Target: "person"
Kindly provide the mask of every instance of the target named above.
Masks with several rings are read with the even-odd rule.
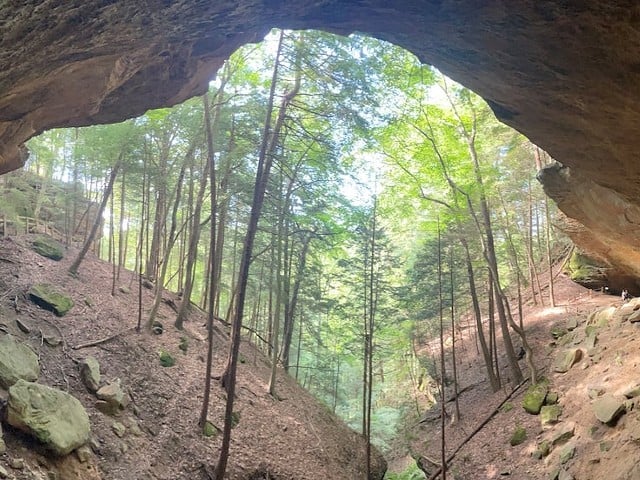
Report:
[[[631,297],[627,289],[623,289],[622,294],[622,298],[623,302],[624,302],[628,301]]]

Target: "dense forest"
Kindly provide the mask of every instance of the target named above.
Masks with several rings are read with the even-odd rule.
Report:
[[[242,47],[225,63],[205,95],[170,109],[155,110],[120,124],[53,130],[29,141],[30,157],[24,171],[0,179],[8,193],[1,211],[6,222],[29,216],[52,224],[66,243],[84,246],[71,271],[82,272],[82,257],[91,247],[113,266],[113,294],[123,268],[139,272],[139,282],[128,286],[134,293],[150,286],[156,292],[154,305],[136,305],[138,329],[152,330],[164,287],[181,296],[174,327],[181,330],[193,308],[207,311],[210,330],[221,321],[232,328],[232,344],[222,381],[228,393],[228,416],[218,474],[222,479],[231,428],[239,338],[253,343],[272,358],[270,393],[278,399],[275,377],[286,372],[385,452],[402,451],[407,428],[444,394],[443,385],[456,385],[456,335],[463,329],[475,330],[476,346],[494,392],[504,384],[498,359],[506,355],[510,380],[517,385],[527,376],[536,381],[536,362],[523,329],[522,300],[525,295],[536,303],[554,305],[553,284],[542,292],[540,277],[557,259],[562,242],[550,224],[556,212],[543,194],[534,174],[550,157],[517,132],[498,122],[484,100],[396,46],[361,36],[340,37],[320,32],[272,31],[263,43]],[[36,174],[41,178],[36,189],[20,188]],[[522,372],[517,359],[521,347],[529,371]],[[203,428],[207,418],[208,396],[199,415]],[[452,349],[453,357],[443,355],[445,347]]]

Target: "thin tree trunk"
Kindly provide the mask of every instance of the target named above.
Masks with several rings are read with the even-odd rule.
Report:
[[[121,152],[120,156],[112,170],[99,208],[95,220],[88,237],[77,257],[68,270],[73,276],[77,275],[81,263],[88,252],[90,247],[94,240],[102,220],[102,216],[108,200],[111,194],[115,180],[123,158],[123,153]]]
[[[273,132],[271,132],[271,119],[284,33],[281,32],[278,44],[275,63],[271,83],[261,146],[258,161],[256,180],[250,216],[242,254],[238,278],[237,297],[232,327],[230,348],[226,371],[223,377],[223,383],[227,392],[227,400],[225,410],[225,421],[219,459],[215,472],[215,480],[223,480],[227,465],[231,434],[233,408],[235,395],[237,366],[247,286],[254,241],[263,204],[266,187],[273,160],[273,152],[276,146],[280,129],[284,122],[286,109],[299,88],[299,84],[290,92],[286,93],[283,97],[279,113]]]
[[[455,407],[455,417],[451,423],[457,423],[460,419],[460,413],[458,397],[458,387],[459,389],[458,381],[456,355],[456,335],[455,308],[454,285],[454,252],[453,247],[450,250],[450,299],[451,307],[450,311],[451,315],[452,349],[452,369],[454,385]]]
[[[446,402],[445,393],[445,377],[446,379],[445,364],[444,333],[443,305],[442,270],[441,237],[440,222],[438,217],[438,228],[437,233],[438,237],[438,289],[439,311],[439,320],[440,360],[441,379],[440,386],[441,420],[441,453],[442,479],[446,480],[447,467],[446,463],[446,411],[445,406]]]

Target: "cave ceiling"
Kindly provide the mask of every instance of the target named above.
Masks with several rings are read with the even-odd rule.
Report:
[[[7,1],[0,2],[0,174],[21,167],[26,157],[24,141],[49,128],[116,122],[140,114],[151,108],[173,105],[203,92],[223,61],[243,43],[259,41],[271,28],[320,29],[341,34],[359,32],[395,43],[415,53],[423,62],[435,65],[446,74],[486,98],[499,119],[522,132],[575,174],[555,177],[547,191],[562,206],[572,188],[583,191],[593,185],[608,193],[591,199],[594,205],[577,208],[574,200],[566,213],[581,222],[580,214],[587,218],[585,228],[607,244],[606,235],[620,235],[619,222],[636,235],[640,220],[636,212],[640,203],[640,134],[640,3],[633,1],[477,1],[299,0],[141,1],[87,0]],[[584,210],[615,198],[619,218],[605,228]]]

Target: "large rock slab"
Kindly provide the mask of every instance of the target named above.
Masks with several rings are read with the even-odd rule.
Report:
[[[64,456],[88,441],[90,432],[90,423],[86,411],[77,399],[65,392],[47,386],[20,380],[9,389],[9,397],[7,407],[7,423],[27,433],[35,438],[56,454]]]
[[[39,235],[32,243],[32,247],[35,252],[47,258],[58,261],[64,257],[64,248],[59,242],[52,238],[48,236],[44,235]]]
[[[32,301],[44,309],[54,312],[58,316],[64,316],[74,305],[73,299],[59,292],[54,286],[44,283],[32,285],[28,293]]]
[[[24,142],[41,131],[58,126],[72,126],[120,121],[152,108],[173,105],[202,92],[224,59],[242,44],[260,39],[273,26],[294,29],[315,28],[345,34],[358,31],[401,45],[484,96],[498,117],[520,131],[601,190],[585,188],[587,195],[551,192],[563,210],[590,229],[590,238],[598,242],[604,261],[609,265],[620,259],[633,269],[640,265],[636,210],[640,196],[638,151],[640,143],[635,127],[640,123],[640,95],[634,46],[640,43],[640,33],[631,3],[594,0],[554,3],[542,7],[536,0],[502,3],[463,0],[454,2],[419,1],[391,2],[347,0],[337,3],[302,0],[292,3],[272,1],[203,2],[183,1],[166,3],[111,1],[106,9],[100,0],[88,0],[75,8],[60,8],[58,4],[29,1],[3,4],[0,14],[3,30],[0,78],[0,173],[19,168],[27,159]]]
[[[35,381],[39,378],[40,369],[37,355],[29,347],[24,344],[17,342],[13,336],[9,335],[5,335],[0,340],[0,386],[4,388],[8,388],[19,380]]]

